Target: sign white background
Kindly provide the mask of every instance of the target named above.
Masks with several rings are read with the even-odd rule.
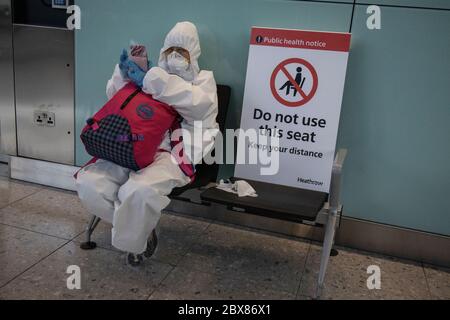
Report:
[[[242,115],[241,122],[241,129],[257,128],[266,124],[270,127],[277,127],[284,130],[284,137],[280,139],[280,146],[289,148],[294,147],[305,150],[324,153],[322,159],[286,153],[280,153],[280,169],[277,175],[269,176],[260,175],[260,165],[236,165],[235,173],[236,177],[325,192],[329,191],[332,167],[334,157],[347,64],[348,52],[318,50],[251,45],[250,48]],[[291,58],[301,58],[312,64],[318,75],[318,86],[316,94],[309,102],[299,107],[287,107],[278,102],[273,95],[270,86],[270,81],[273,71],[281,62]],[[313,132],[317,134],[315,143],[289,140],[285,137],[288,130],[303,132]],[[301,124],[302,117],[312,117],[326,120],[326,128],[306,127]],[[280,113],[286,115],[299,115],[300,125],[275,122],[275,115]],[[297,93],[297,99],[287,98],[283,92],[278,90],[287,80],[286,76],[281,72],[277,75],[276,87],[282,98],[291,101],[300,99],[300,93]],[[253,120],[255,108],[272,113],[272,121]],[[306,94],[310,92],[312,84],[310,74],[305,67],[301,65],[304,74],[307,78],[303,88]],[[299,178],[321,182],[322,186],[299,182]],[[295,78],[297,65],[288,65],[287,68],[293,78]]]

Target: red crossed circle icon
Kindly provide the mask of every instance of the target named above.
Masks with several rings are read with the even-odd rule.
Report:
[[[291,58],[282,62],[277,66],[273,72],[271,77],[270,84],[271,90],[273,95],[276,100],[285,106],[290,107],[299,107],[304,105],[310,101],[314,96],[317,90],[318,86],[318,76],[316,71],[314,67],[307,61],[303,59],[299,58]],[[287,70],[286,66],[291,64],[299,64],[306,67],[309,71],[312,76],[312,87],[309,93],[306,93]],[[298,101],[290,101],[285,99],[281,97],[277,89],[276,82],[277,77],[280,72],[284,74],[295,89],[299,93],[300,93]]]

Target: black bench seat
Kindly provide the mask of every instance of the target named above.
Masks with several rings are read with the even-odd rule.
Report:
[[[244,179],[257,191],[258,197],[239,197],[238,195],[215,188],[210,188],[200,194],[201,199],[205,202],[218,203],[226,206],[231,210],[283,220],[300,223],[305,220],[313,222],[329,197],[327,193],[302,189],[255,181]],[[231,178],[232,181],[241,180],[238,178]]]

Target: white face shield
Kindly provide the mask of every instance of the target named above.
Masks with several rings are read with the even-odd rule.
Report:
[[[174,28],[169,32],[165,40],[163,48],[161,49],[159,61],[158,65],[169,73],[178,75],[187,81],[193,81],[197,76],[199,72],[198,59],[200,56],[201,52],[198,33],[195,25],[189,22],[181,22],[176,24]],[[173,47],[183,48],[188,51],[190,56],[190,62],[179,53],[175,51],[171,52],[168,56],[165,51]]]

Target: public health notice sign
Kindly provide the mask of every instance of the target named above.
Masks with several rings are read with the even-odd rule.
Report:
[[[280,161],[278,174],[272,175],[261,175],[260,165],[236,165],[235,173],[236,177],[325,192],[329,192],[344,86],[351,35],[347,33],[324,32],[261,28],[253,27],[252,31],[241,123],[241,129],[246,130],[253,128],[279,139],[279,151]],[[247,149],[264,147],[247,141]]]

